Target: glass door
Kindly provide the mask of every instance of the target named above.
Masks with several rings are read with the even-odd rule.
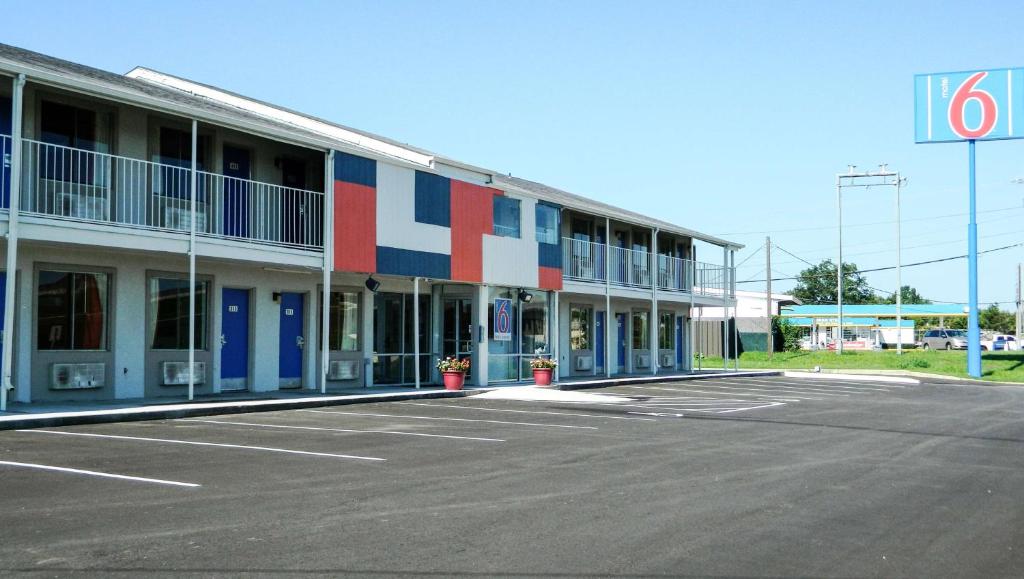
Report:
[[[442,356],[446,357],[467,358],[472,357],[473,333],[472,299],[468,298],[445,298],[443,302],[443,333]],[[467,377],[472,375],[473,370],[471,366]]]

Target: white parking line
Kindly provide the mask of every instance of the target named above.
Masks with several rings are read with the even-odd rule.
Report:
[[[851,394],[818,389],[789,387],[786,386],[758,387],[763,385],[745,386],[744,382],[735,381],[737,382],[715,381],[710,387],[739,389],[754,390],[768,392],[778,392],[782,394],[806,394],[818,396],[847,397]]]
[[[738,390],[741,392],[745,392],[750,396],[757,396],[763,398],[785,400],[789,401],[812,400],[825,400],[821,398],[806,396],[798,396],[791,394],[785,396],[770,394],[760,394],[751,392],[771,392],[770,390],[754,389],[746,389],[727,387],[718,387],[730,390]],[[708,394],[723,394],[732,392],[723,392],[720,390],[705,390],[690,388],[665,388],[637,386],[632,386],[632,388],[657,390],[679,392],[686,392]]]
[[[890,392],[892,387],[888,386],[870,385],[863,385],[839,383],[813,383],[793,381],[759,379],[752,378],[748,379],[735,379],[736,382],[746,383],[748,382],[763,385],[775,385],[780,384],[786,386],[797,388],[815,388],[827,391],[837,389],[847,391],[853,391],[857,392],[864,391]],[[902,386],[895,386],[895,388],[905,388]]]
[[[268,428],[272,428],[353,433],[383,434],[438,438],[493,442],[507,442],[502,439],[448,435],[380,430],[364,430],[318,427],[254,423],[195,419],[178,419],[177,422],[188,422],[242,426]]]
[[[176,481],[132,476],[96,471],[46,465],[31,463],[27,463],[8,461],[0,461],[0,465],[76,474],[115,479],[150,483],[170,486],[174,486],[191,488],[200,487],[199,484]]]
[[[414,416],[368,413],[333,411],[326,411],[306,409],[296,410],[302,412],[345,415],[410,419],[468,422],[473,422],[527,426],[533,426],[572,429],[586,429],[597,430],[597,427],[587,426],[519,422],[511,422],[492,420],[457,418],[449,418],[422,416]]]
[[[554,415],[595,418],[604,418],[626,420],[637,420],[654,421],[654,419],[598,415],[544,411],[533,411],[509,409],[502,409],[467,406],[443,403],[435,403],[395,402],[395,404],[399,404],[421,406],[436,408],[449,408],[501,412],[546,415]],[[608,403],[608,405],[617,405],[612,403]]]
[[[148,442],[229,448],[301,455],[372,461],[386,461],[382,458],[306,451],[266,447],[182,440],[127,436],[90,433],[42,430],[34,429],[32,430],[20,430],[16,432],[27,433],[38,433],[59,435]]]

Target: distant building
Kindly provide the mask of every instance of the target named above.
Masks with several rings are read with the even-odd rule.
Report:
[[[913,346],[916,342],[917,318],[938,318],[940,326],[944,326],[946,318],[967,317],[962,304],[902,304],[901,309],[902,322],[898,330],[896,306],[892,304],[867,304],[863,305],[843,305],[843,349],[881,349],[894,348],[900,340],[904,346]],[[794,325],[802,328],[806,339],[802,345],[806,348],[834,348],[838,335],[838,308],[836,304],[826,305],[795,305],[784,307],[780,315]]]

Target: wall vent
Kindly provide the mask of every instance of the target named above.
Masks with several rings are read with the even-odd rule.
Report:
[[[188,385],[189,381],[188,362],[163,362],[162,367],[162,384],[169,386]],[[194,373],[194,384],[205,384],[206,378],[206,366],[205,362],[195,362],[193,367]]]
[[[105,383],[105,371],[106,367],[104,363],[56,363],[52,365],[50,388],[54,390],[87,389],[104,387]]]

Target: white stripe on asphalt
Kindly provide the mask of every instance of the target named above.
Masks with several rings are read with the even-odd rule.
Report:
[[[750,407],[727,410],[724,410],[718,413],[725,413],[741,411],[750,410],[761,408],[764,408],[777,406],[780,404],[770,404],[766,405]]]
[[[296,410],[302,412],[333,414],[376,417],[383,417],[407,419],[435,420],[444,421],[474,422],[513,425],[528,426],[534,426],[573,429],[588,429],[597,430],[597,427],[553,424],[549,424],[518,422],[511,422],[491,420],[458,418],[447,418],[423,416],[414,416],[383,414],[351,412],[337,411],[326,411],[306,409]]]
[[[494,442],[507,442],[502,439],[448,435],[380,430],[364,430],[318,427],[253,423],[196,419],[178,419],[179,422],[187,422],[244,426],[255,427],[288,429],[353,433],[382,434],[440,438]]]
[[[387,459],[372,457],[296,450],[266,447],[182,440],[127,436],[89,433],[42,430],[35,429],[31,430],[20,430],[16,432],[29,433],[39,433],[69,436],[89,437],[122,440],[150,442],[158,442],[162,443],[229,448],[302,455],[373,461],[383,461]]]
[[[759,389],[745,389],[725,387],[720,387],[745,392],[750,396],[757,396],[762,398],[786,400],[789,401],[812,400],[824,400],[823,398],[819,398],[807,396],[798,396],[791,394],[785,396],[770,394],[760,394],[751,392],[765,392],[765,390]],[[733,393],[731,392],[723,392],[719,390],[703,390],[691,388],[667,388],[651,387],[635,386],[631,388],[637,388],[678,392],[686,392],[708,394],[716,394]]]
[[[617,416],[611,416],[571,413],[540,411],[532,411],[508,409],[500,409],[458,405],[442,403],[438,404],[409,402],[396,402],[393,404],[399,404],[421,406],[436,408],[449,408],[501,412],[547,415],[555,415],[581,417],[617,419],[626,420],[635,420],[654,421],[654,419],[640,418],[633,418]]]
[[[850,393],[839,393],[831,391],[817,389],[780,386],[764,387],[758,388],[762,385],[746,386],[744,382],[716,381],[710,385],[711,387],[736,389],[742,387],[742,389],[770,392],[778,392],[782,394],[808,394],[818,396],[849,397]],[[722,384],[729,384],[728,386]]]
[[[809,387],[821,389],[827,391],[834,389],[839,389],[853,391],[867,391],[890,392],[892,387],[899,388],[905,388],[901,386],[860,385],[856,384],[817,383],[806,381],[802,382],[796,381],[778,380],[756,379],[734,379],[735,382],[747,383],[748,382],[765,385],[770,385],[781,384],[787,386],[798,388],[805,388]]]
[[[202,485],[193,483],[124,475],[88,470],[69,468],[31,463],[27,463],[8,461],[0,461],[0,465],[76,474],[131,481],[192,488],[199,487]]]

